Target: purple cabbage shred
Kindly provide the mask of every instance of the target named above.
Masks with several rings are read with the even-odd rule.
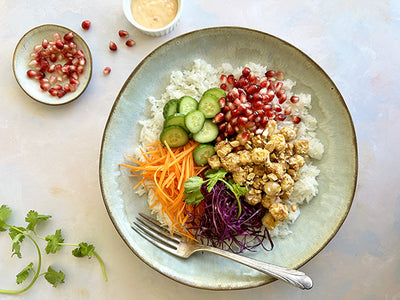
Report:
[[[242,208],[242,213],[238,218],[238,202],[235,196],[226,186],[221,180],[215,184],[212,190],[208,193],[206,184],[202,185],[201,192],[205,198],[199,205],[204,205],[204,213],[200,215],[188,212],[189,217],[186,223],[186,227],[194,236],[198,240],[202,243],[211,246],[223,249],[229,250],[235,253],[241,253],[246,250],[253,251],[259,246],[263,247],[266,251],[272,250],[274,245],[267,229],[262,224],[261,219],[266,212],[266,209],[260,205],[253,206],[244,201],[242,196],[240,200]],[[263,243],[268,240],[270,246],[267,248]]]

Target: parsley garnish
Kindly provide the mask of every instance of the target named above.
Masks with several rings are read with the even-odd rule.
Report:
[[[50,265],[46,272],[40,273],[42,265],[42,257],[40,248],[37,240],[42,240],[48,243],[45,248],[47,254],[53,254],[60,250],[63,246],[69,246],[78,247],[72,250],[72,255],[76,257],[86,257],[90,258],[94,255],[99,261],[105,281],[108,281],[103,261],[95,251],[95,247],[84,242],[77,244],[67,244],[62,237],[60,229],[56,230],[55,234],[44,237],[37,234],[36,229],[36,225],[40,222],[48,220],[52,216],[48,215],[42,215],[33,210],[29,211],[25,219],[27,223],[26,227],[15,226],[7,224],[7,219],[10,217],[12,210],[5,205],[0,205],[0,231],[8,231],[12,242],[12,256],[16,255],[18,258],[22,258],[21,249],[21,244],[26,238],[32,241],[37,251],[38,257],[38,263],[36,267],[32,261],[21,271],[16,276],[16,284],[23,284],[33,273],[33,277],[29,285],[22,289],[16,291],[0,289],[0,293],[9,294],[19,294],[29,289],[35,282],[39,276],[43,276],[54,287],[61,283],[64,283],[65,275],[61,270],[56,271]]]
[[[225,178],[227,171],[222,168],[219,169],[211,169],[206,171],[205,174],[206,180],[198,176],[188,178],[184,185],[185,189],[184,193],[185,195],[185,202],[190,205],[199,204],[204,198],[201,192],[201,188],[204,183],[208,184],[207,185],[207,191],[211,192],[213,188],[218,181],[222,181],[227,187],[235,196],[238,202],[238,218],[241,214],[241,208],[240,197],[244,195],[248,192],[248,187],[243,187],[237,184],[232,180],[226,181]]]

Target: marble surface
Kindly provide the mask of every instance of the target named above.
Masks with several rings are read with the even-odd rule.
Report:
[[[40,229],[49,235],[61,227],[65,241],[74,243],[82,241],[93,243],[105,262],[109,282],[104,282],[99,266],[95,260],[77,259],[71,256],[68,247],[55,255],[44,255],[44,267],[50,264],[66,273],[65,283],[53,289],[42,277],[28,292],[14,296],[0,295],[1,299],[238,299],[248,298],[293,299],[400,299],[400,204],[399,171],[400,93],[397,86],[400,44],[400,5],[398,1],[332,1],[310,0],[267,1],[259,0],[245,1],[199,0],[185,1],[181,21],[177,28],[167,36],[156,38],[145,36],[133,28],[123,16],[122,3],[86,1],[1,1],[0,2],[0,74],[0,204],[6,204],[14,211],[9,223],[23,225],[26,213],[31,209],[54,216]],[[174,282],[148,267],[128,249],[111,223],[102,200],[99,183],[98,164],[102,134],[113,103],[126,79],[138,63],[155,48],[173,37],[196,29],[222,25],[242,26],[264,31],[284,39],[306,53],[323,68],[336,84],[345,99],[354,121],[359,149],[359,175],[356,195],[348,217],[334,239],[314,258],[301,268],[315,280],[311,291],[301,291],[279,282],[252,289],[219,292],[196,289]],[[65,106],[51,107],[33,101],[19,87],[12,73],[12,55],[18,40],[30,29],[44,23],[53,23],[68,27],[82,34],[91,49],[93,57],[93,75],[87,90],[78,100]],[[35,253],[29,243],[23,243],[23,260],[11,256],[11,241],[7,234],[0,232],[0,288],[16,290],[15,275],[31,260],[36,261]],[[133,48],[122,47],[115,53],[108,50],[109,40],[120,42],[117,32],[120,28],[128,30],[137,43]],[[79,26],[84,19],[92,20],[92,28],[85,33]],[[106,65],[113,69],[107,78],[101,72]]]

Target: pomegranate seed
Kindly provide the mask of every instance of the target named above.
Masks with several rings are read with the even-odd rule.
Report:
[[[71,85],[69,84],[65,84],[64,87],[64,91],[67,93],[71,92]]]
[[[232,85],[235,84],[235,79],[233,75],[231,73],[227,78],[227,82]]]
[[[284,103],[287,99],[287,95],[286,94],[282,94],[280,98],[279,96],[279,101],[277,101],[281,104]]]
[[[236,117],[239,116],[240,112],[238,109],[233,109],[235,110],[232,110],[231,114],[234,119]]]
[[[34,78],[37,74],[37,72],[33,70],[28,70],[27,72],[27,76],[30,78]]]
[[[299,97],[295,96],[292,96],[290,99],[291,102],[294,103],[298,103],[299,101]]]
[[[238,121],[238,117],[235,117],[231,120],[230,124],[234,127],[236,124],[237,126]]]
[[[219,102],[220,108],[224,108],[226,103],[226,98],[222,97],[218,100]]]
[[[75,56],[78,57],[85,57],[85,56],[84,52],[80,49],[76,52]]]
[[[227,111],[229,112],[226,112],[225,116],[225,120],[229,122],[232,118],[232,116],[231,111]]]
[[[220,82],[224,84],[225,84],[229,81],[227,81],[227,76],[223,74],[223,75],[220,76]]]
[[[284,110],[284,114],[288,116],[289,115],[292,113],[292,108],[289,106],[287,106]]]
[[[80,84],[79,80],[72,78],[70,80],[70,84],[72,84],[76,86],[78,86]]]
[[[46,82],[48,83],[45,82],[40,84],[40,88],[44,91],[48,91],[49,90],[51,86],[50,83]]]
[[[35,77],[35,79],[39,80],[45,77],[45,73],[40,71],[38,72],[37,73]]]
[[[110,41],[109,45],[109,49],[112,51],[116,51],[117,50],[117,46],[114,42]]]
[[[129,33],[127,31],[123,30],[119,30],[119,32],[118,33],[121,38],[125,38],[129,36]]]
[[[249,139],[250,138],[250,134],[247,132],[243,132],[242,134],[238,136],[238,137],[240,144],[244,145]]]
[[[236,132],[235,131],[231,124],[229,122],[227,125],[226,132],[229,134],[227,135],[232,135]]]
[[[271,70],[270,70],[266,72],[265,75],[267,78],[271,78],[275,76],[275,71]]]
[[[85,66],[86,65],[86,61],[85,57],[79,57],[78,59],[80,67],[81,66]]]
[[[247,75],[248,77],[251,71],[249,67],[245,67],[242,71],[242,74],[247,77]]]
[[[250,130],[251,130],[255,129],[256,125],[255,122],[251,121],[250,121],[246,123],[246,128]]]
[[[268,111],[267,110],[266,115],[269,119],[273,119],[275,117],[275,113],[272,111]]]
[[[64,40],[67,41],[72,41],[74,37],[73,33],[71,32],[69,32],[64,35]]]
[[[237,86],[240,87],[245,87],[249,84],[248,80],[244,77],[240,78],[237,82]]]
[[[57,79],[57,77],[53,75],[52,74],[49,78],[49,83],[52,85],[56,83]]]
[[[84,20],[86,21],[83,21],[81,25],[84,30],[88,30],[90,28],[91,24],[92,23],[88,20]]]
[[[277,71],[275,75],[277,79],[283,81],[284,79],[284,73],[281,71]]]
[[[58,98],[62,98],[66,93],[64,90],[61,90],[57,92],[57,96]]]
[[[59,91],[53,88],[51,88],[47,91],[53,96],[56,96],[58,92]]]
[[[227,125],[228,123],[226,122],[221,123],[218,127],[219,128],[219,132],[223,133],[224,131],[225,133]]]
[[[268,116],[266,115],[264,116],[263,116],[260,122],[260,124],[265,125],[267,125],[269,120]]]
[[[281,82],[277,82],[275,86],[275,90],[276,92],[280,92],[283,85],[283,83]]]
[[[253,103],[253,108],[256,110],[261,109],[264,105],[261,101],[257,101]]]
[[[105,67],[103,71],[103,74],[106,75],[110,74],[111,70],[111,68],[109,67]]]
[[[237,88],[233,88],[231,91],[232,97],[234,99],[239,97],[240,96],[239,92]]]
[[[295,125],[296,124],[300,123],[301,119],[301,118],[297,116],[293,116],[292,121]]]
[[[50,65],[47,71],[50,73],[53,73],[55,70],[55,65],[53,64],[51,65]]]
[[[284,121],[286,119],[286,115],[282,114],[277,114],[276,116],[276,120],[279,121]]]
[[[263,97],[260,93],[256,93],[254,94],[253,95],[253,101],[259,102],[263,101]]]
[[[247,108],[242,102],[237,108],[240,113],[241,114],[245,113],[245,112]]]
[[[55,44],[56,48],[61,50],[62,49],[64,48],[64,44],[61,40],[57,40]]]
[[[282,111],[282,107],[280,105],[276,104],[273,106],[273,110],[277,112],[281,112]]]
[[[227,85],[224,83],[223,82],[220,86],[221,89],[225,91],[227,91]]]
[[[248,118],[243,116],[239,116],[238,119],[238,124],[242,126],[245,126],[248,121]]]
[[[62,86],[58,84],[57,84],[53,86],[53,89],[58,90],[56,91],[62,90]]]
[[[47,48],[49,44],[48,40],[44,39],[42,42],[42,46],[44,49],[48,49]]]
[[[239,98],[235,98],[233,102],[233,103],[236,107],[240,105],[242,103]]]
[[[79,65],[78,67],[77,65],[77,73],[79,74],[83,74],[84,70],[84,66]]]
[[[221,113],[216,114],[214,118],[215,123],[217,123],[217,124],[222,122],[225,118],[225,117],[224,113],[220,112]]]
[[[263,88],[268,88],[270,83],[269,80],[265,79],[266,80],[262,80],[260,83],[260,87]]]
[[[135,45],[136,43],[134,40],[130,39],[128,40],[127,40],[125,44],[127,45],[125,46],[131,47]]]
[[[56,62],[57,60],[57,55],[54,53],[50,54],[50,57],[49,58],[51,62]]]

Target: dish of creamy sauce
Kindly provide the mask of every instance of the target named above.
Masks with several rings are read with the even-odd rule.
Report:
[[[135,20],[141,25],[145,27],[150,29],[154,29],[161,28],[169,24],[175,17],[177,13],[178,7],[177,0],[133,0],[131,4],[131,8],[132,14]]]

